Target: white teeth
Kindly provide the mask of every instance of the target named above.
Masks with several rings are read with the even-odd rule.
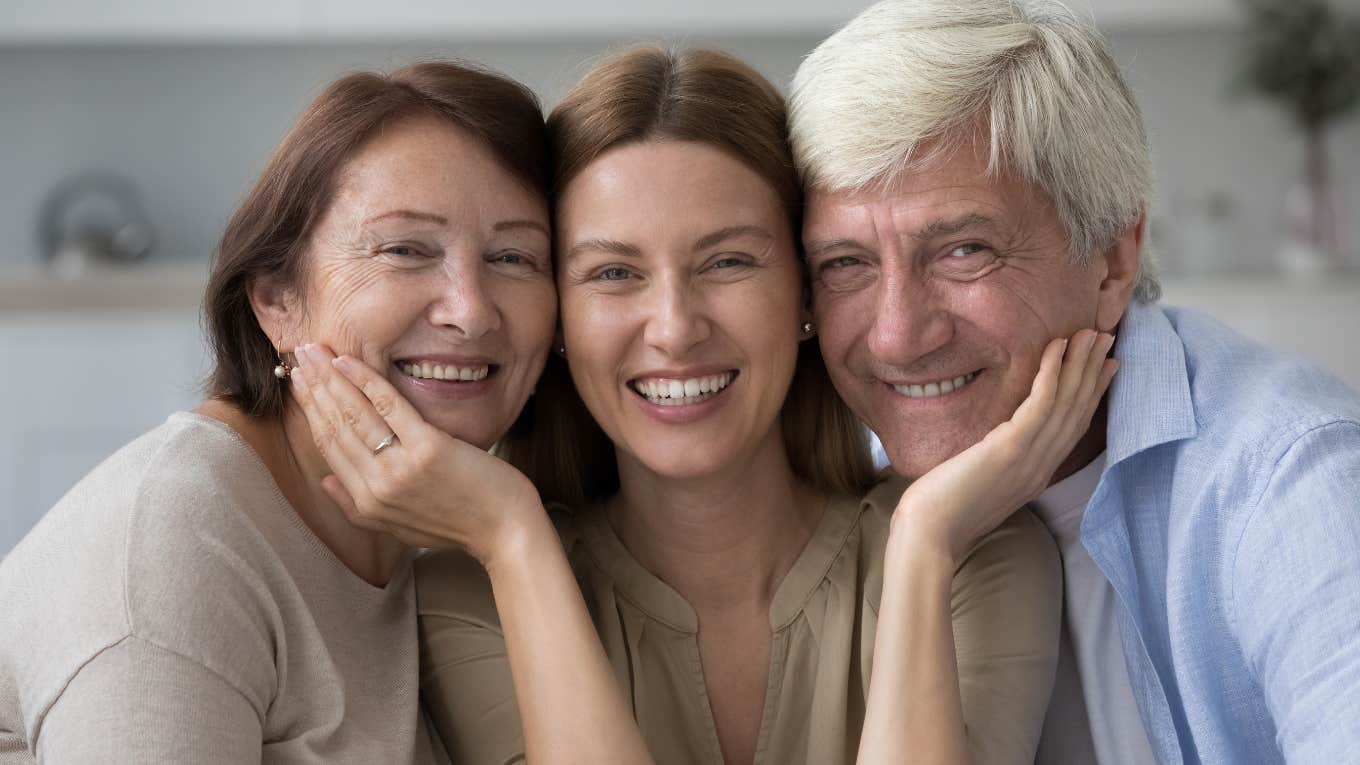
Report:
[[[421,379],[430,379],[454,381],[475,381],[483,379],[488,376],[490,369],[489,365],[466,367],[461,367],[453,365],[444,365],[427,362],[414,363],[408,362],[399,365],[401,371],[409,376]]]
[[[719,374],[681,380],[656,378],[633,381],[630,385],[633,389],[654,404],[673,406],[692,404],[708,399],[729,385],[733,377],[731,371]]]
[[[899,393],[910,398],[931,398],[950,393],[961,388],[972,381],[976,377],[976,373],[970,373],[951,379],[928,383],[924,385],[915,384],[909,385],[893,385],[894,389]]]

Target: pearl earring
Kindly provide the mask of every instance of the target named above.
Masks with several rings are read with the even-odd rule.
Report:
[[[288,379],[296,365],[295,358],[291,352],[279,352],[279,364],[274,367],[273,372],[274,376],[280,380]]]

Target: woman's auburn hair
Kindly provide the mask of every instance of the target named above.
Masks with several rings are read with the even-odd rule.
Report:
[[[546,122],[553,162],[552,191],[556,199],[585,167],[609,150],[625,144],[661,140],[696,142],[717,148],[747,165],[770,185],[785,211],[794,243],[800,241],[802,194],[788,141],[785,102],[777,90],[754,69],[724,52],[706,49],[673,50],[645,44],[610,55],[597,62],[552,112]],[[544,501],[575,507],[615,493],[619,487],[615,448],[581,401],[564,360],[551,353],[535,394],[516,426],[497,446],[496,452],[531,478]],[[836,393],[814,338],[800,343],[794,375],[779,417],[785,446],[793,472],[820,491],[860,495],[874,479],[866,431]],[[805,295],[808,289],[806,268],[800,257]]]
[[[465,62],[429,61],[408,65],[389,74],[357,71],[330,83],[289,130],[227,226],[218,247],[206,291],[202,315],[216,363],[206,385],[209,397],[229,401],[251,416],[272,419],[283,413],[286,389],[272,373],[279,354],[259,324],[248,298],[252,281],[265,277],[281,287],[300,293],[305,286],[307,247],[310,234],[333,200],[342,168],[376,133],[402,120],[421,118],[440,120],[483,140],[503,167],[524,185],[547,198],[551,174],[542,108],[532,91],[513,80]]]

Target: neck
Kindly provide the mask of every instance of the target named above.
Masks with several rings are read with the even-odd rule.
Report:
[[[332,472],[314,443],[305,416],[290,398],[281,420],[270,420],[251,417],[232,404],[218,400],[206,402],[195,411],[224,422],[238,432],[258,454],[286,499],[303,522],[349,570],[373,586],[384,587],[407,551],[405,545],[390,535],[361,529],[350,524],[341,508],[321,489],[321,479]]]
[[[625,546],[644,567],[678,591],[700,614],[757,608],[766,610],[780,582],[796,560],[819,522],[826,498],[794,476],[777,427],[755,453],[712,474],[679,478],[656,473],[622,451],[618,452],[620,491],[607,505],[608,518]]]

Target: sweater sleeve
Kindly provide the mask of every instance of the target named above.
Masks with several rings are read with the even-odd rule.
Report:
[[[74,676],[47,713],[35,740],[38,761],[78,765],[85,763],[202,763],[206,765],[261,762],[261,722],[253,706],[234,685],[199,663],[140,638],[130,636],[93,657]]]
[[[983,539],[970,552],[956,572],[951,597],[952,619],[964,720],[970,757],[973,763],[1033,763],[1056,670],[1061,619],[1062,577],[1060,557],[1051,537],[1029,510],[1021,510]]]

